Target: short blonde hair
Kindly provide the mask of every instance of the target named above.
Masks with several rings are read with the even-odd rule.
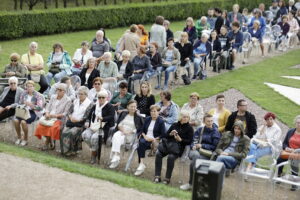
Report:
[[[130,57],[131,55],[130,51],[127,50],[123,50],[122,52],[122,56],[126,56]]]
[[[190,98],[194,96],[197,97],[198,100],[200,100],[200,95],[196,92],[194,92],[190,94]]]
[[[188,17],[186,20],[186,22],[190,21],[192,24],[192,26],[196,26],[195,25],[194,21],[192,17]]]
[[[24,84],[27,86],[30,84],[34,86],[35,84],[35,82],[31,80],[29,80]]]
[[[182,117],[185,116],[189,117],[189,121],[190,120],[190,116],[189,112],[185,111],[181,111],[179,117],[179,121],[181,121]]]
[[[10,55],[10,59],[13,59],[14,58],[18,60],[20,59],[20,55],[17,53],[13,53]]]

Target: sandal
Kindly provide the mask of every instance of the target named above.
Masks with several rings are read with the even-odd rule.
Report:
[[[49,144],[49,149],[52,150],[54,150],[55,149],[55,145],[52,143]]]
[[[161,178],[157,176],[154,178],[154,183],[160,183],[161,182]]]

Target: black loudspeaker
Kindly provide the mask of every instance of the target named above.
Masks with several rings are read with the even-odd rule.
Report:
[[[192,200],[219,200],[221,199],[221,195],[224,177],[225,171],[225,167],[223,163],[214,161],[207,160],[197,159],[195,163],[194,170],[193,181]]]

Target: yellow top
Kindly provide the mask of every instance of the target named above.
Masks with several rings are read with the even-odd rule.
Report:
[[[27,64],[39,65],[40,63],[43,67],[44,64],[44,61],[42,56],[39,54],[35,53],[35,55],[34,56],[29,53],[25,53],[27,54],[23,54],[21,58],[21,63],[26,65]],[[43,74],[44,72],[43,70],[39,70],[37,71],[32,71],[29,73],[36,74]]]
[[[140,44],[143,45],[147,45],[148,41],[148,35],[142,35],[140,38]]]
[[[219,114],[218,122],[219,126],[218,129],[220,133],[224,132],[225,131],[225,127],[229,116],[230,116],[231,112],[228,109],[224,108],[223,112]],[[216,112],[216,108],[212,108],[208,113],[212,115],[214,115]]]

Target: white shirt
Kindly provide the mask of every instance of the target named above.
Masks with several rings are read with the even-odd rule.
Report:
[[[154,138],[154,134],[153,133],[154,127],[156,120],[151,120],[151,122],[148,128],[147,133],[146,135],[151,138]]]
[[[90,104],[91,102],[87,97],[80,105],[80,101],[79,99],[75,99],[73,105],[74,103],[74,107],[73,112],[71,116],[76,120],[82,121],[80,120],[82,120],[84,115],[86,111],[86,110]]]
[[[219,128],[219,124],[217,123],[219,123],[219,119],[220,113],[219,113],[216,111],[213,116],[213,121]]]
[[[127,64],[122,64],[120,67],[119,74],[124,75],[125,73]]]
[[[82,55],[82,49],[80,48],[76,50],[74,54],[73,59],[74,60],[81,61],[79,62],[83,61],[82,64],[86,64],[88,59],[92,57],[93,57],[92,51],[88,50],[87,51],[85,55]]]
[[[132,116],[128,114],[127,114],[125,118],[120,122],[120,126],[122,126],[126,131],[134,133],[136,130],[136,128],[134,122],[134,116]]]
[[[158,46],[161,47],[165,48],[166,46],[166,30],[164,26],[156,24],[155,24],[151,27],[150,32],[150,43],[153,42],[157,42]]]
[[[275,123],[272,125],[274,126],[268,127],[265,125],[260,126],[257,132],[254,136],[255,139],[263,140],[264,141],[268,141],[266,142],[270,143],[275,146],[280,146],[281,144],[281,138],[282,132],[279,126]]]
[[[27,97],[26,102],[31,102],[33,96],[28,94]]]
[[[85,76],[85,80],[86,78],[85,84],[88,84],[88,81],[90,74],[86,73]]]

